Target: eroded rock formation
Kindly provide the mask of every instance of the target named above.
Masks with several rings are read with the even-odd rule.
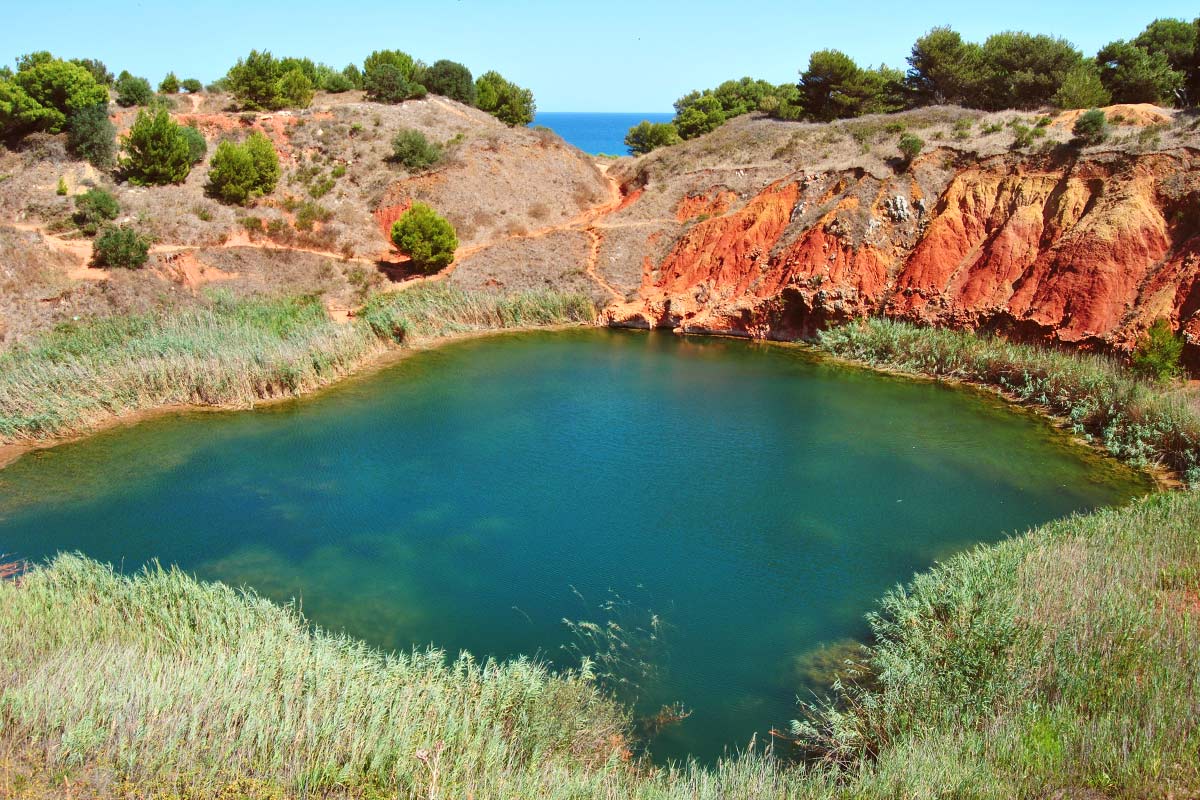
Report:
[[[940,325],[1001,330],[1021,338],[1049,340],[1091,349],[1128,349],[1152,321],[1163,316],[1186,335],[1193,360],[1200,347],[1200,152],[1187,148],[1137,155],[1116,152],[1080,154],[1061,148],[1051,155],[1002,154],[973,160],[943,149],[923,155],[909,171],[849,169],[791,173],[773,180],[757,191],[737,193],[722,185],[690,185],[676,204],[676,217],[684,223],[661,257],[646,257],[640,285],[627,302],[608,309],[608,319],[618,324],[775,337],[805,335],[826,324],[876,314]],[[697,172],[694,182],[709,181],[711,173]]]

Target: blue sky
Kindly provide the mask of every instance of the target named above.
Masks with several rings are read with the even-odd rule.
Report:
[[[6,64],[22,53],[44,48],[64,57],[99,57],[115,72],[126,68],[157,83],[168,70],[210,82],[251,48],[268,49],[278,55],[303,55],[341,67],[379,48],[400,48],[429,63],[443,57],[463,62],[477,74],[492,68],[535,91],[539,109],[550,111],[669,111],[675,97],[744,74],[779,82],[794,80],[812,50],[830,47],[844,50],[863,64],[885,63],[901,68],[913,40],[934,25],[949,24],[974,41],[1004,28],[1064,36],[1089,55],[1114,38],[1131,38],[1155,17],[1194,18],[1199,10],[1193,2],[1130,3],[1124,0],[971,2],[962,0],[912,3],[869,0],[815,3],[775,0],[610,1],[594,4],[540,0],[501,3],[478,0],[427,0],[423,2],[226,0],[163,4],[125,0],[60,0],[52,4],[6,3],[5,24],[0,30],[0,57]]]

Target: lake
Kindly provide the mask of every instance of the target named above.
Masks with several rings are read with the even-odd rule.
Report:
[[[590,154],[628,155],[628,150],[623,140],[629,129],[643,120],[654,122],[671,122],[674,117],[673,113],[595,112],[537,112],[532,125],[550,128],[570,144]]]
[[[1124,501],[1151,489],[1144,478],[1071,442],[1044,421],[981,394],[834,365],[801,348],[653,333],[589,330],[516,334],[466,341],[416,355],[309,399],[247,412],[175,413],[25,456],[0,472],[0,552],[36,559],[67,549],[133,570],[153,558],[204,578],[246,586],[282,602],[296,597],[310,620],[385,648],[436,646],[488,656],[536,655],[565,667],[593,654],[612,689],[645,716],[677,702],[691,713],[650,740],[650,752],[659,759],[692,755],[708,760],[794,718],[797,696],[811,696],[813,664],[823,645],[866,636],[865,614],[884,591],[955,552],[1069,513]]]

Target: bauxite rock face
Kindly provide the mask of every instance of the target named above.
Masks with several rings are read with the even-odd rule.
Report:
[[[861,170],[786,175],[738,203],[737,194],[698,185],[674,206],[684,228],[661,260],[646,258],[642,282],[633,298],[606,311],[614,323],[773,337],[803,335],[832,322],[876,314],[958,327],[1003,329],[1019,336],[1092,348],[1128,349],[1156,318],[1166,317],[1187,336],[1193,355],[1200,346],[1200,163],[1191,149],[1137,156],[1108,154],[1086,158],[1008,155],[960,164],[938,179],[919,162],[946,156],[933,153],[921,158],[911,174],[873,176]]]

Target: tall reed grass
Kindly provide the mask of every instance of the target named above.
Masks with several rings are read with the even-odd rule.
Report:
[[[864,657],[870,680],[840,683],[830,703],[807,707],[795,730],[812,762],[781,761],[760,749],[705,767],[695,763],[659,768],[627,755],[629,718],[598,686],[590,669],[557,675],[528,660],[499,664],[431,652],[385,655],[345,638],[309,629],[294,610],[157,567],[130,578],[77,556],[63,556],[0,585],[0,737],[25,758],[107,786],[118,779],[132,797],[180,787],[201,798],[234,786],[253,785],[268,797],[539,798],[670,800],[941,797],[1006,798],[1035,796],[1186,797],[1200,792],[1200,537],[1200,493],[1163,493],[1124,508],[1064,519],[1007,541],[956,556],[887,595],[869,619],[876,638]]]
[[[41,337],[0,354],[0,442],[27,441],[84,430],[110,419],[147,409],[177,404],[249,407],[260,401],[306,393],[347,375],[368,358],[396,344],[419,344],[422,339],[492,329],[591,321],[595,313],[587,297],[547,291],[506,297],[430,285],[372,298],[351,325],[331,322],[319,298],[304,296],[272,300],[236,299],[226,294],[213,294],[207,306],[140,316],[98,318],[64,324]]]
[[[1004,339],[955,330],[920,327],[907,323],[875,318],[822,331],[818,345],[832,354],[876,366],[937,377],[947,377],[996,387],[1012,397],[1044,408],[1070,422],[1078,433],[1092,438],[1120,458],[1136,465],[1161,464],[1183,475],[1190,483],[1200,486],[1200,411],[1184,398],[1137,377],[1114,359],[1090,354],[1065,352],[1009,342]]]

